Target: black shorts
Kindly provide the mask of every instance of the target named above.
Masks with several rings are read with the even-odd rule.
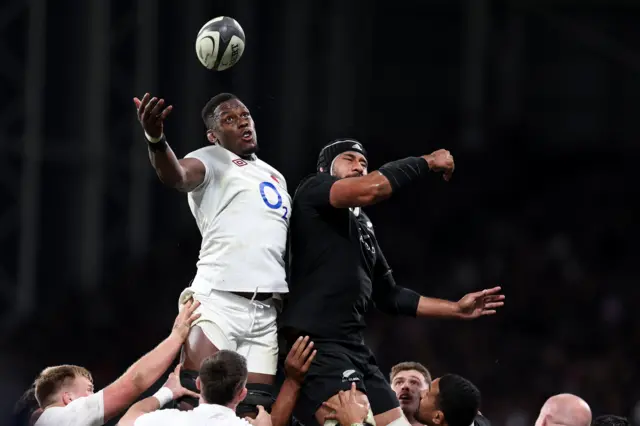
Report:
[[[389,383],[377,365],[376,359],[370,349],[362,343],[346,342],[313,338],[314,348],[317,352],[316,356],[305,377],[293,415],[306,426],[317,425],[315,414],[322,404],[341,390],[349,390],[354,381],[358,390],[366,394],[374,415],[386,412],[399,406],[399,402]]]

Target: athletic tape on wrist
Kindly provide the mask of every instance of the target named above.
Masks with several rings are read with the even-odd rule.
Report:
[[[151,152],[164,152],[167,150],[168,146],[164,134],[162,134],[160,139],[158,141],[154,142],[148,141],[147,143],[148,147]]]
[[[159,142],[164,138],[164,134],[163,133],[158,137],[154,137],[150,136],[145,130],[145,136],[147,140],[151,143],[155,143]]]
[[[172,391],[168,388],[167,387],[163,387],[157,391],[153,396],[154,397],[159,401],[161,409],[164,405],[165,405],[173,400],[173,395]]]

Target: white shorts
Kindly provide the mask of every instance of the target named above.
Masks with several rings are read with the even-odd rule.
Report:
[[[277,327],[276,320],[277,316],[276,301],[272,298],[262,301],[253,301],[227,291],[212,290],[207,294],[195,292],[189,287],[184,290],[180,296],[179,307],[192,298],[201,303],[200,307],[195,312],[202,314],[191,326],[199,325],[208,339],[220,350],[233,350],[244,356],[247,360],[248,372],[275,375],[277,367],[278,350]]]

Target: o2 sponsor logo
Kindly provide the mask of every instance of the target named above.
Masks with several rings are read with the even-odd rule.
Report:
[[[270,182],[262,182],[259,186],[259,191],[263,201],[267,207],[274,210],[283,209],[284,213],[281,217],[282,219],[287,220],[288,211],[287,207],[283,205],[283,200],[281,195],[274,184]]]

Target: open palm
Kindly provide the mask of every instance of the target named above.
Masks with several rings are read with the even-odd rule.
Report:
[[[459,310],[462,318],[467,319],[473,319],[487,315],[492,315],[496,313],[496,309],[504,305],[505,295],[499,294],[502,288],[498,286],[491,289],[487,289],[477,292],[467,294],[458,301]]]

